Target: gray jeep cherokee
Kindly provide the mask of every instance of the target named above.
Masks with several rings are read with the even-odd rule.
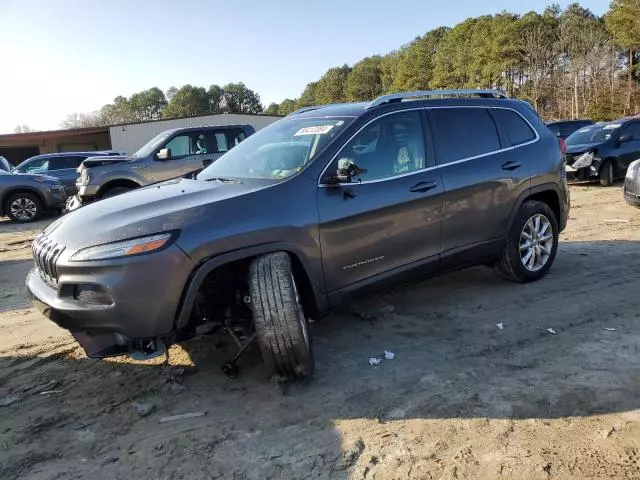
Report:
[[[246,139],[192,179],[174,179],[91,204],[51,224],[33,242],[35,265],[26,282],[40,310],[56,323],[70,330],[91,358],[130,353],[145,359],[164,351],[165,346],[207,331],[229,332],[241,348],[225,369],[233,375],[237,358],[254,339],[271,374],[284,380],[311,376],[314,366],[308,318],[319,318],[357,293],[473,265],[489,265],[509,280],[525,283],[543,278],[554,262],[560,233],[566,226],[570,205],[563,156],[558,141],[526,102],[510,99],[495,90],[453,91],[389,94],[371,102],[310,107],[295,112]]]

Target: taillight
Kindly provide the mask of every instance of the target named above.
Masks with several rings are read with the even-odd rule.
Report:
[[[566,153],[566,143],[564,139],[560,138],[557,140],[559,141],[562,154],[565,155]]]

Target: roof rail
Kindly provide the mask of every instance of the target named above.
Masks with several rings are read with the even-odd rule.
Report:
[[[495,98],[506,99],[510,97],[505,93],[499,90],[489,89],[454,89],[450,90],[441,90],[419,91],[397,93],[385,95],[376,98],[367,105],[366,109],[370,109],[388,103],[400,102],[406,99],[413,98],[427,97],[462,96],[469,96],[476,95],[482,98]]]
[[[323,104],[311,106],[303,107],[290,113],[285,117],[291,116],[302,113],[318,109],[332,106],[341,105],[341,103],[332,103],[328,104]]]

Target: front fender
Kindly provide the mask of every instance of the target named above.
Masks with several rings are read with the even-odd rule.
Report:
[[[142,174],[137,172],[139,171],[119,168],[117,169],[94,173],[90,171],[91,178],[90,185],[94,185],[101,188],[108,183],[113,181],[124,180],[134,182],[140,186],[144,186],[149,183]]]
[[[186,327],[189,321],[196,296],[207,275],[220,266],[237,261],[275,252],[283,251],[288,253],[297,259],[307,278],[308,282],[318,315],[322,315],[330,309],[327,298],[323,293],[317,279],[310,261],[296,245],[286,242],[274,242],[236,250],[210,258],[200,264],[192,273],[183,293],[176,319],[176,330]]]

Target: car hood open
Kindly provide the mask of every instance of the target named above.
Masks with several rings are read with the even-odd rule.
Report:
[[[124,162],[133,160],[135,158],[130,156],[118,155],[120,156],[106,156],[90,157],[84,160],[77,169],[77,173],[81,174],[84,169],[105,165]]]

